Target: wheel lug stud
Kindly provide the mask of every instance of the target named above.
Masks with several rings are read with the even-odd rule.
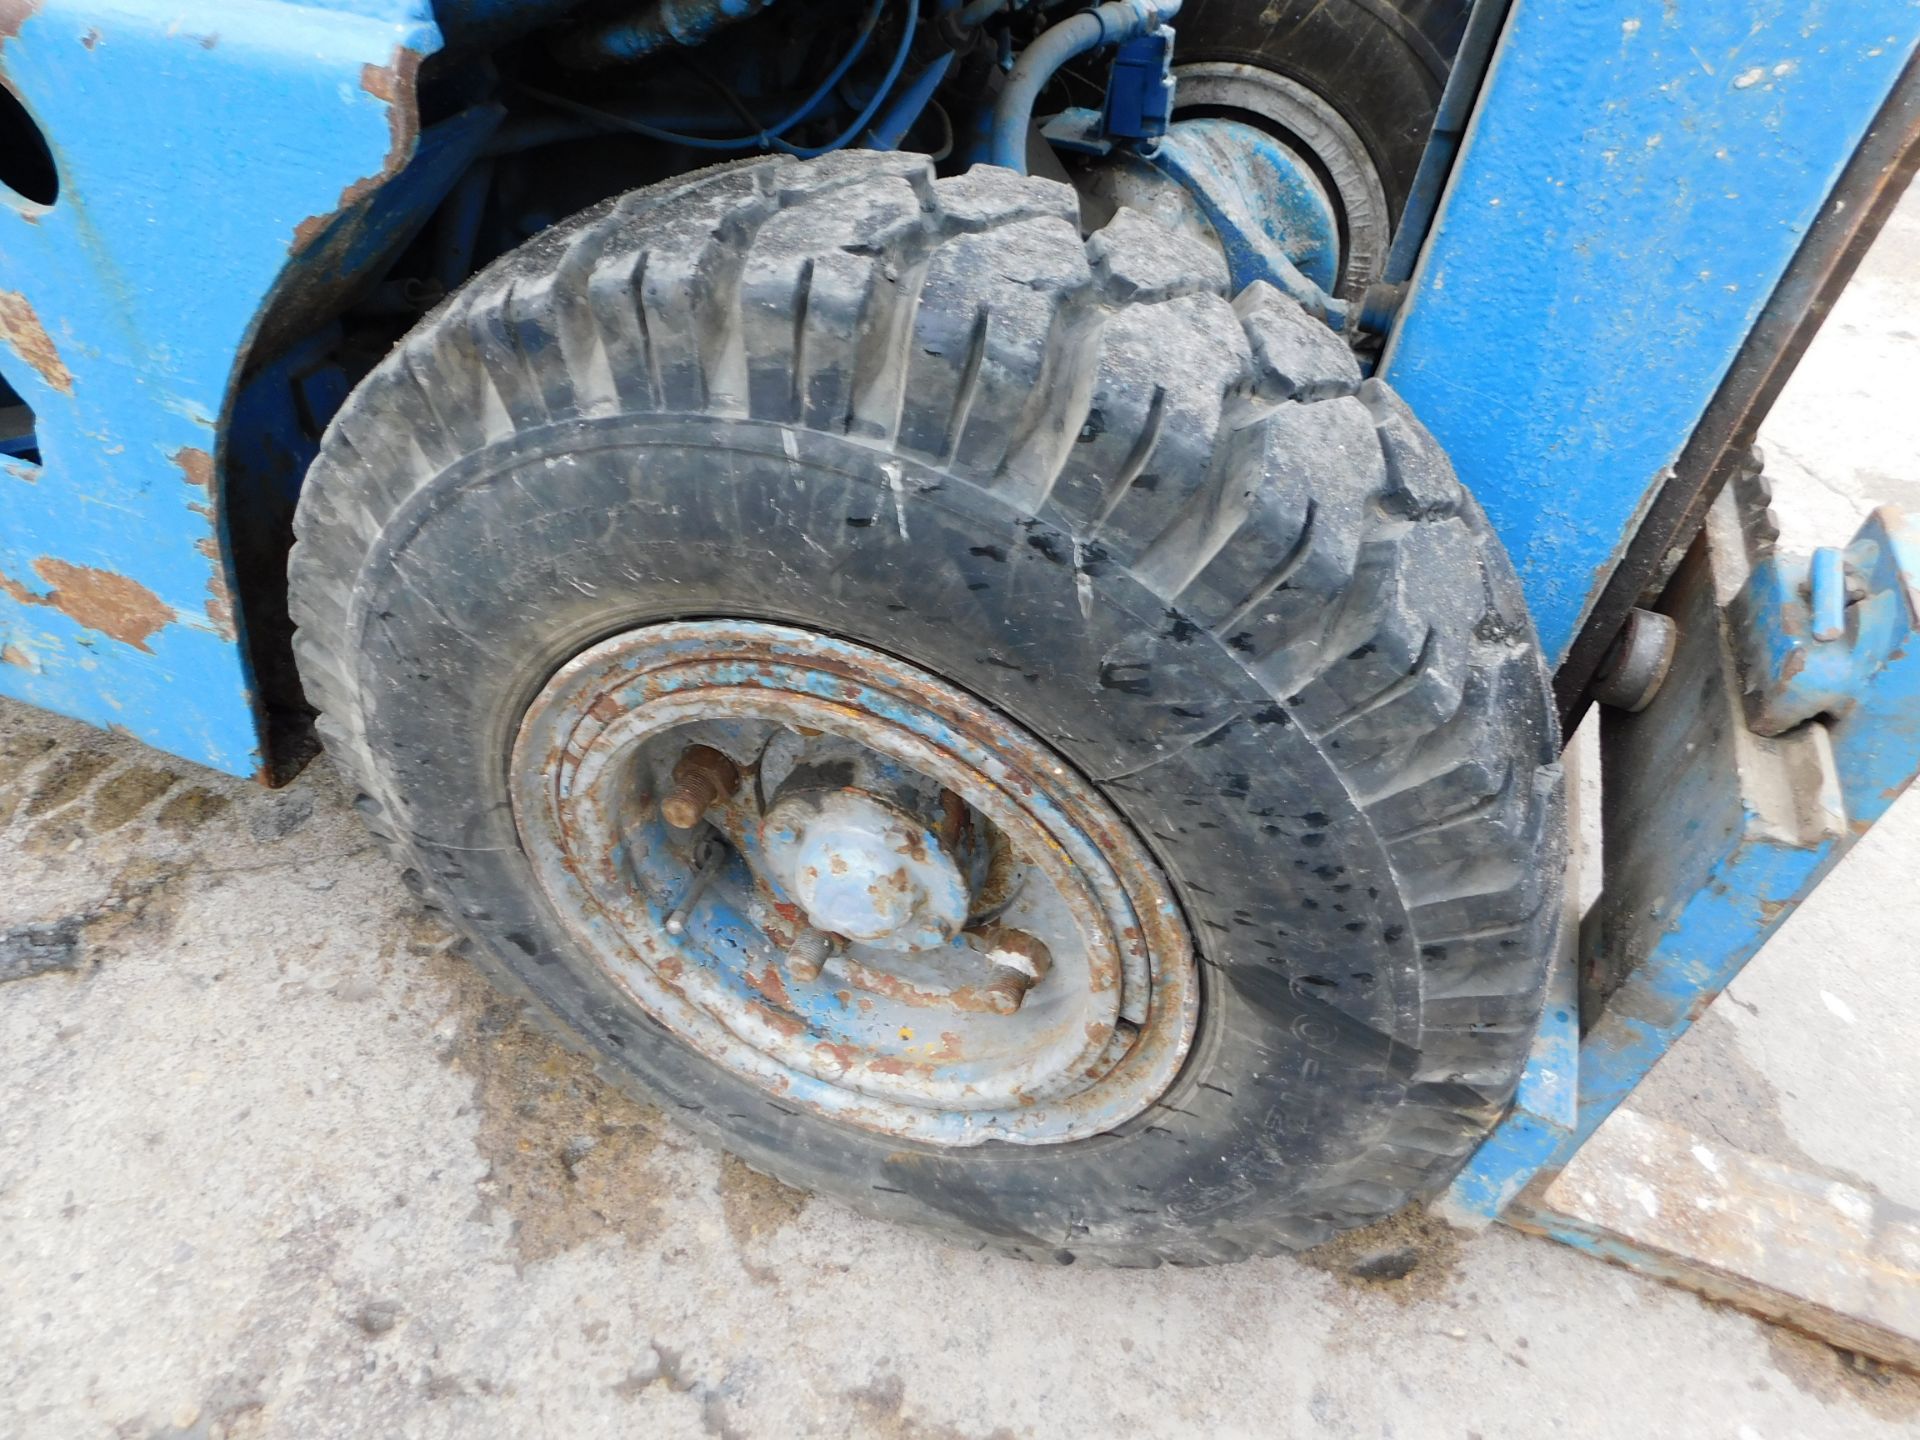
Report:
[[[826,934],[818,930],[808,929],[798,932],[787,953],[787,961],[790,974],[795,981],[810,982],[818,979],[832,950],[832,942]]]
[[[967,933],[966,939],[1001,971],[980,990],[989,1011],[999,1014],[1012,1014],[1020,1009],[1028,992],[1049,972],[1052,963],[1050,949],[1036,935],[994,922]]]
[[[694,744],[685,751],[673,767],[671,787],[660,803],[661,818],[677,829],[692,829],[711,806],[732,794],[738,783],[738,769],[726,755],[708,746]]]
[[[720,848],[709,836],[696,849],[689,882],[678,903],[665,919],[664,926],[668,934],[677,937],[685,933],[693,908],[719,869]]]
[[[1015,1013],[1021,1007],[1027,992],[1034,983],[1034,978],[1015,971],[1008,971],[987,984],[981,992],[991,1013],[1005,1015]]]

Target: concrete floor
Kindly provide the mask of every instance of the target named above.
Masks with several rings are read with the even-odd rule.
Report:
[[[288,791],[270,795],[37,712],[0,707],[0,979],[0,1079],[0,1436],[854,1436],[950,1440],[1073,1435],[1582,1436],[1871,1437],[1920,1434],[1920,1383],[1543,1242],[1498,1230],[1468,1242],[1412,1219],[1314,1256],[1194,1272],[1051,1271],[940,1247],[775,1185],[694,1142],[656,1112],[623,1101],[519,1022],[447,949],[451,936],[414,904],[368,841],[324,761]],[[1745,1148],[1859,1180],[1919,1204],[1920,980],[1909,939],[1920,929],[1920,803],[1910,798],[1855,852],[1640,1094],[1635,1104]],[[1843,540],[1866,500],[1920,501],[1920,198],[1911,197],[1806,365],[1769,435],[1789,539]],[[1361,1279],[1355,1262],[1399,1248],[1417,1261],[1402,1280]]]

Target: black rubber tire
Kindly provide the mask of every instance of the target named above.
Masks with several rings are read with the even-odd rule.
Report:
[[[1394,225],[1399,222],[1470,7],[1470,0],[1187,0],[1176,22],[1178,65],[1215,61],[1252,65],[1287,76],[1329,101],[1362,138],[1382,181]]]
[[[1340,341],[1263,285],[1227,302],[1221,261],[1127,212],[1083,243],[1068,187],[985,168],[940,181],[920,156],[845,154],[803,164],[776,158],[686,177],[603,205],[503,258],[421,325],[358,389],[330,428],[301,500],[291,571],[299,664],[334,760],[358,781],[370,822],[506,983],[538,999],[610,1075],[771,1174],[885,1217],[1017,1254],[1129,1264],[1211,1262],[1310,1244],[1442,1186],[1508,1103],[1535,1027],[1557,915],[1564,837],[1552,696],[1509,561],[1438,450],[1389,390],[1361,379]],[[668,1037],[579,954],[536,890],[508,812],[506,758],[525,706],[559,664],[601,638],[646,621],[706,614],[779,618],[909,658],[995,704],[1059,750],[1129,818],[1173,881],[1203,957],[1200,1030],[1182,1074],[1150,1110],[1108,1134],[1064,1145],[938,1150],[801,1115]]]

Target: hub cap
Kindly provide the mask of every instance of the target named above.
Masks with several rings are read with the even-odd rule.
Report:
[[[537,881],[584,951],[642,1008],[693,1048],[784,1101],[878,1133],[952,1146],[998,1139],[1033,1144],[1092,1136],[1142,1112],[1175,1077],[1194,1031],[1200,998],[1189,939],[1164,880],[1133,834],[1062,759],[982,703],[880,652],[796,629],[737,621],[659,624],[614,636],[562,667],[528,709],[513,755],[513,811]],[[686,756],[723,778],[696,793],[705,806],[661,800],[688,793]]]
[[[865,790],[845,788],[821,796],[795,795],[776,803],[760,825],[767,874],[798,902],[813,928],[884,949],[914,952],[947,944],[963,930],[970,897],[954,859],[943,851],[937,834]]]

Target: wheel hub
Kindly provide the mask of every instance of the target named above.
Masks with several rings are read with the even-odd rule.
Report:
[[[1104,1131],[1144,1109],[1174,1078],[1194,1031],[1199,996],[1190,943],[1162,877],[1127,828],[1063,762],[1004,717],[909,665],[856,645],[784,627],[713,620],[643,627],[602,643],[562,668],[528,710],[513,756],[515,818],[539,884],[584,950],[623,991],[688,1046],[796,1105],[875,1131],[942,1145],[1061,1142]]]
[[[768,871],[799,903],[813,928],[888,950],[917,951],[945,944],[963,929],[970,899],[958,868],[931,830],[871,794],[850,787],[820,796],[792,796],[774,806],[761,826],[762,848]]]
[[[1325,176],[1327,194],[1339,218],[1344,258],[1337,284],[1326,287],[1354,301],[1383,270],[1391,241],[1390,211],[1384,187],[1364,141],[1331,102],[1296,80],[1260,66],[1223,62],[1199,62],[1176,66],[1179,116],[1225,116],[1248,119],[1312,161]]]

